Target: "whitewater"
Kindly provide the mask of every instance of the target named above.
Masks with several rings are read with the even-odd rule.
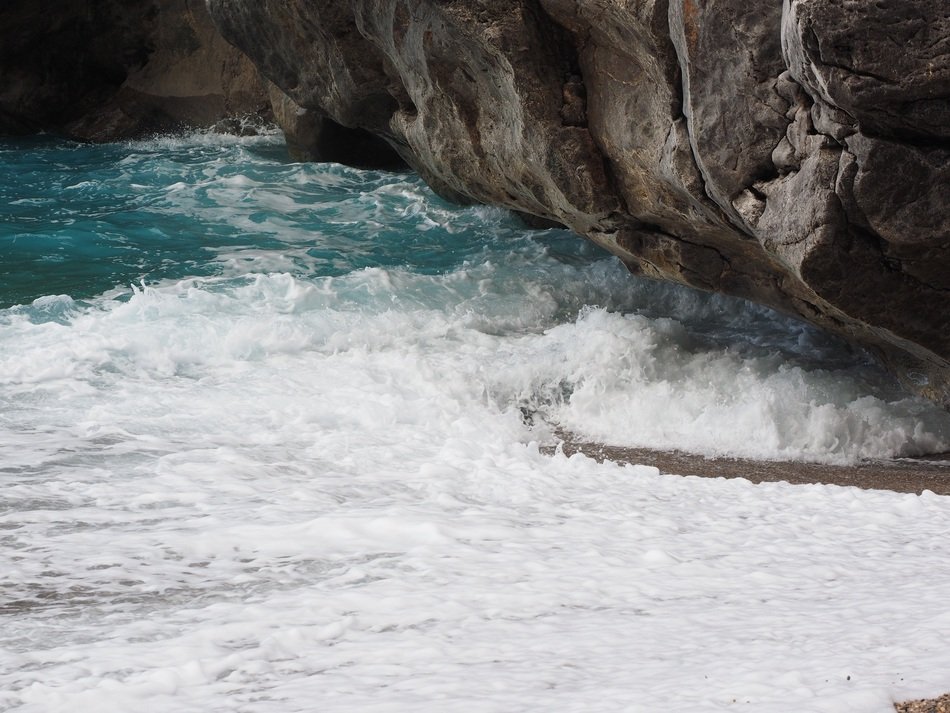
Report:
[[[653,467],[602,462],[558,449],[563,435],[614,445],[750,458],[842,464],[950,451],[950,415],[900,390],[865,353],[760,306],[634,278],[615,260],[565,230],[531,231],[497,208],[449,206],[412,175],[289,162],[279,135],[241,138],[202,134],[93,147],[45,137],[0,143],[0,571],[0,711],[127,713],[469,711],[888,713],[895,701],[950,692],[950,498],[822,486],[662,475]]]

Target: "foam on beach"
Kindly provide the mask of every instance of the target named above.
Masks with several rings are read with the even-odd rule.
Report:
[[[105,205],[107,188],[135,191],[124,208],[95,214],[103,249],[119,250],[142,269],[102,288],[102,274],[30,299],[8,299],[0,317],[0,710],[200,712],[474,710],[641,711],[889,711],[892,699],[939,694],[948,684],[947,601],[950,509],[946,497],[662,476],[655,469],[551,452],[560,428],[603,443],[843,464],[950,449],[950,416],[902,391],[863,354],[761,307],[630,278],[619,264],[563,231],[527,232],[499,210],[448,207],[412,177],[284,163],[274,155],[274,139],[203,139],[83,150],[88,163],[104,150],[93,191],[81,174],[60,176],[77,197],[43,234],[66,236],[78,212]],[[170,264],[148,261],[156,239]],[[68,255],[77,270],[90,261],[79,250]]]

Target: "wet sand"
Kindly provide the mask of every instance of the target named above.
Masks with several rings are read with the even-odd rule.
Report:
[[[821,483],[917,494],[927,490],[939,495],[950,495],[950,454],[939,454],[921,458],[886,461],[870,461],[851,466],[839,466],[798,462],[764,461],[746,459],[710,458],[694,454],[612,446],[581,440],[563,431],[556,434],[563,442],[562,449],[565,454],[581,453],[598,460],[610,460],[615,462],[656,466],[662,474],[681,475],[694,475],[708,477],[745,478],[755,483],[766,482],[787,482],[793,484]]]
[[[900,703],[895,703],[895,710],[899,713],[950,713],[950,694],[948,694],[936,699],[923,699]]]
[[[565,432],[558,432],[558,436],[562,441],[562,451],[568,455],[580,453],[599,460],[656,466],[662,474],[733,478],[742,477],[754,482],[787,482],[793,484],[807,484],[818,483],[919,494],[925,490],[941,495],[950,495],[950,454],[938,454],[924,458],[866,462],[851,466],[834,466],[810,463],[710,458],[693,454],[611,446],[580,440]],[[897,713],[950,713],[950,693],[937,699],[923,699],[893,704]],[[554,451],[556,447],[550,446],[546,450]]]

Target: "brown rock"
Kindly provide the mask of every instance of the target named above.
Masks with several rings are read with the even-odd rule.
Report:
[[[380,136],[441,193],[458,200],[488,202],[567,225],[618,254],[635,272],[750,298],[807,319],[872,347],[913,389],[950,404],[950,301],[946,250],[950,220],[945,127],[950,83],[945,14],[936,0],[898,0],[882,3],[795,0],[758,4],[732,0],[655,0],[643,3],[604,3],[593,0],[414,0],[338,0],[265,4],[246,0],[208,0],[215,22],[296,105],[342,127]],[[906,51],[892,43],[891,28],[906,41]]]
[[[935,699],[922,699],[899,703],[895,703],[895,710],[899,713],[950,713],[950,693]]]
[[[305,110],[381,137],[440,192],[457,200],[491,202],[569,226],[618,254],[634,272],[754,299],[836,331],[875,350],[914,390],[950,405],[950,307],[948,241],[950,178],[947,172],[950,83],[950,28],[943,0],[791,0],[753,4],[743,0],[658,0],[604,3],[599,0],[339,0],[262,3],[251,0],[208,0],[213,17],[225,36],[248,53],[266,76]]]
[[[950,406],[950,172],[950,26],[944,0],[790,0],[754,4],[743,0],[346,0],[262,2],[255,0],[207,0],[214,24],[271,81],[270,101],[250,62],[221,40],[197,0],[150,0],[31,4],[15,0],[0,7],[5,42],[0,47],[0,132],[53,130],[84,138],[109,139],[213,121],[273,105],[295,157],[379,166],[408,162],[438,191],[456,201],[499,204],[549,224],[565,224],[614,252],[635,272],[753,299],[808,320],[869,346],[914,390]]]
[[[111,140],[198,126],[208,126],[224,118],[258,114],[269,111],[264,85],[251,61],[220,38],[201,0],[94,0],[82,3],[59,0],[41,3],[10,0],[0,5],[0,22],[4,39],[0,46],[0,133],[28,133],[49,131],[87,140]]]
[[[378,166],[410,164],[439,192],[457,201],[499,204],[548,224],[565,224],[618,254],[634,272],[753,299],[809,320],[871,347],[912,388],[950,406],[950,128],[950,19],[943,0],[792,0],[752,3],[742,0],[324,0],[207,0],[152,0],[30,3],[12,0],[0,6],[0,133],[48,130],[86,139],[107,140],[212,123],[273,107],[295,158]]]

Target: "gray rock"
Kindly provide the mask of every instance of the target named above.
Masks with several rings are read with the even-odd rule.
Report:
[[[840,109],[864,131],[876,135],[926,139],[950,139],[950,15],[946,0],[786,0],[783,24],[783,42],[788,66],[793,76],[819,103]]]
[[[950,406],[950,302],[948,133],[950,129],[950,20],[944,0],[767,0],[648,0],[636,3],[595,0],[295,0],[271,4],[248,0],[207,0],[212,15],[225,37],[249,55],[265,76],[304,109],[382,138],[440,192],[456,200],[492,203],[567,225],[617,254],[634,272],[757,300],[832,330],[873,349],[913,389]]]
[[[207,10],[198,0],[154,0],[34,3],[12,0],[0,6],[0,133],[52,130],[87,139],[115,139],[273,109],[295,158],[378,166],[411,165],[440,193],[456,201],[501,204],[543,225],[565,224],[620,256],[633,272],[756,300],[833,330],[872,349],[914,390],[950,406],[950,19],[945,0],[638,0],[207,0]]]

